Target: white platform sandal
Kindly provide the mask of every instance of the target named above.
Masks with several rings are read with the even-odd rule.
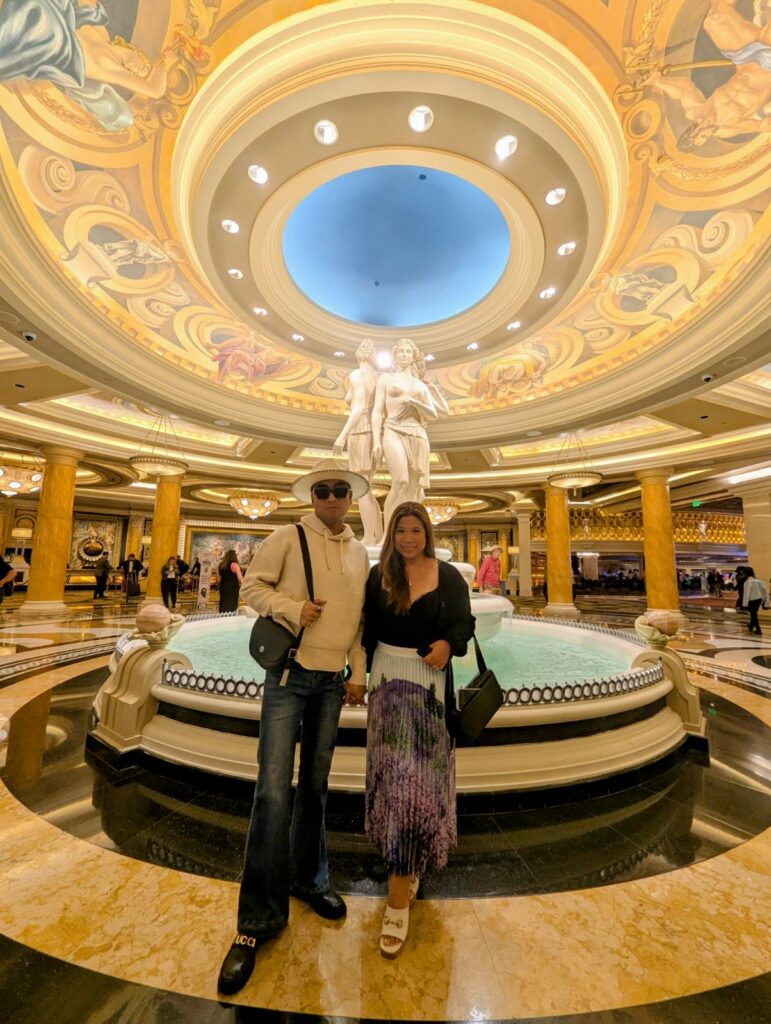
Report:
[[[383,958],[394,959],[403,951],[407,936],[409,924],[409,907],[397,909],[387,906],[384,914],[380,937],[380,951]],[[384,944],[385,937],[398,940],[397,942],[390,944]]]

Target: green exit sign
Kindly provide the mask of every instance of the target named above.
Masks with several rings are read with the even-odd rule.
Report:
[[[701,506],[701,501],[699,500],[693,500],[692,503],[692,507],[696,508]]]

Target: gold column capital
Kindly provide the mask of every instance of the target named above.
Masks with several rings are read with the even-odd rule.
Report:
[[[80,450],[64,446],[54,445],[44,445],[39,448],[45,459],[47,465],[63,465],[76,466],[85,458],[86,453]]]
[[[670,479],[674,474],[674,467],[651,467],[651,468],[639,470],[635,472],[636,479],[642,484],[661,484],[665,485],[669,483]]]
[[[544,483],[542,488],[546,496],[563,495],[568,499],[568,489],[557,487],[547,483]]]

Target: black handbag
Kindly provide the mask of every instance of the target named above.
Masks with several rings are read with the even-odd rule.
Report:
[[[250,654],[261,667],[268,671],[282,673],[280,685],[285,685],[303,636],[304,626],[297,635],[268,616],[260,616],[255,622],[251,632],[249,649]],[[311,561],[305,533],[301,525],[296,524],[301,548],[309,600],[313,601],[313,581]]]
[[[478,672],[470,684],[458,691],[459,704],[456,704],[452,673],[449,661],[446,678],[446,692],[447,726],[451,736],[468,744],[473,744],[478,740],[496,712],[504,704],[504,696],[494,672],[487,667],[475,635],[473,641],[475,648]]]

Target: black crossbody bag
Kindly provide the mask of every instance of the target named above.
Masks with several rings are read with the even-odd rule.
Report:
[[[494,672],[487,667],[477,639],[473,635],[478,670],[477,674],[468,686],[462,688],[458,691],[459,707],[456,701],[451,663],[447,664],[445,700],[447,728],[453,738],[460,740],[467,744],[475,743],[504,701],[503,693]]]
[[[268,671],[282,673],[279,685],[284,686],[292,669],[304,632],[304,626],[296,635],[269,616],[260,616],[255,622],[251,632],[249,649],[250,654],[261,667]],[[296,523],[301,548],[309,600],[313,602],[313,581],[311,561],[307,541],[303,527]]]

